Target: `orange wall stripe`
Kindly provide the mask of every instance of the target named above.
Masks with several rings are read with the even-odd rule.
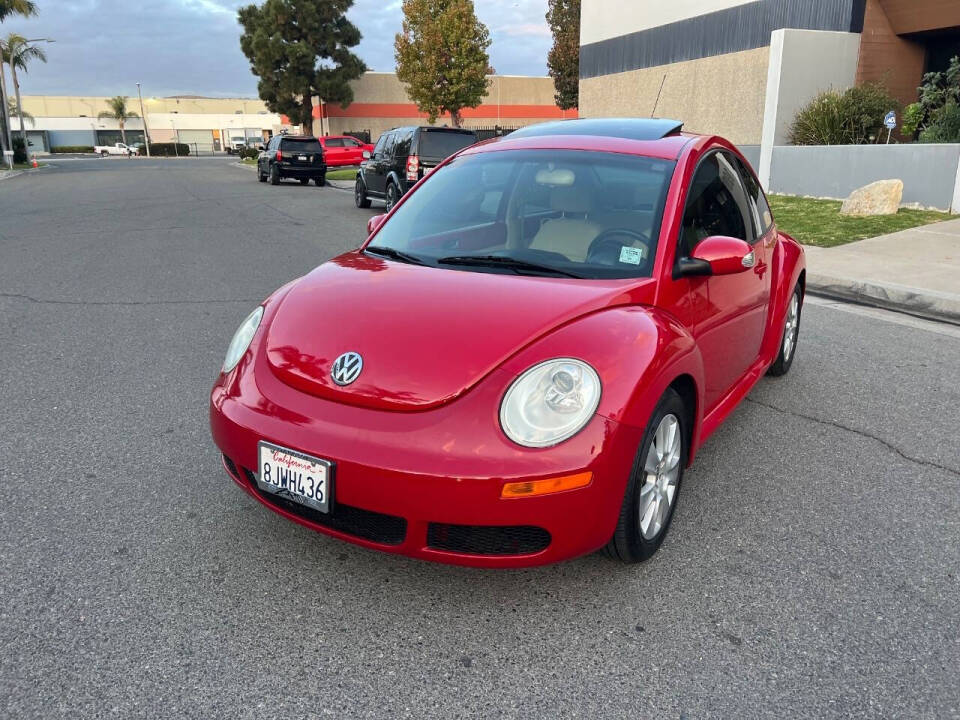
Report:
[[[510,118],[529,118],[554,119],[575,118],[579,116],[576,109],[564,111],[555,106],[543,105],[500,105],[490,104],[483,104],[476,108],[464,108],[460,115],[465,118],[501,119]],[[347,109],[335,104],[325,106],[326,117],[337,118],[383,117],[396,118],[423,118],[427,115],[421,112],[413,103],[352,103]],[[313,107],[313,115],[316,119],[320,117],[320,107]]]

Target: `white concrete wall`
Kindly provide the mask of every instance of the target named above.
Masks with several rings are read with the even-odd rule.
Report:
[[[765,188],[769,185],[773,146],[786,144],[790,126],[797,112],[820,92],[831,89],[847,89],[855,84],[861,36],[856,33],[781,29],[771,32],[771,38],[760,159],[758,170],[760,180]]]
[[[581,45],[587,44],[648,29],[748,3],[754,0],[582,0],[581,11]]]

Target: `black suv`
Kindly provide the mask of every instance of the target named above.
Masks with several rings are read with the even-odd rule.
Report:
[[[471,130],[455,128],[423,127],[414,126],[391,129],[381,135],[372,154],[365,152],[363,161],[357,174],[355,189],[355,202],[358,208],[369,208],[371,198],[384,199],[388,212],[408,189],[433,168],[458,151],[477,142],[477,135]]]
[[[277,135],[271,138],[265,149],[258,156],[257,170],[259,180],[264,183],[269,178],[271,184],[276,185],[285,177],[295,178],[305,185],[314,180],[317,186],[325,185],[326,167],[322,148],[317,138],[312,136]]]

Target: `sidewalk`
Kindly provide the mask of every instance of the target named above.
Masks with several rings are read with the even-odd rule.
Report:
[[[833,248],[805,247],[808,268],[807,287],[814,294],[861,302],[960,325],[960,219],[906,230]]]

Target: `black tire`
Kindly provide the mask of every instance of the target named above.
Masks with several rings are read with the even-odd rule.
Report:
[[[660,547],[669,529],[678,501],[685,467],[689,452],[690,433],[688,414],[681,396],[670,387],[660,399],[651,417],[639,448],[624,495],[616,530],[604,550],[609,557],[627,563],[637,563],[649,559]],[[648,520],[654,530],[649,537],[644,537],[640,515],[642,499],[656,496],[656,488],[660,487],[661,475],[659,471],[654,476],[645,469],[652,445],[662,422],[670,423],[670,416],[677,424],[675,431],[679,437],[679,452],[675,466],[677,471],[672,498],[666,501],[664,516],[659,516],[656,511],[658,503],[653,511],[652,518],[661,517],[661,521]],[[653,488],[645,493],[640,492],[645,488]],[[655,449],[652,457],[658,456]],[[671,484],[664,481],[664,486]]]
[[[365,209],[370,207],[371,203],[370,199],[367,197],[364,183],[358,175],[355,185],[355,204],[357,208]]]
[[[301,185],[308,185],[310,181],[310,178],[300,178],[299,181]]]
[[[258,163],[257,169],[257,173],[259,182],[263,183],[267,181],[267,176],[266,174],[262,172],[260,165]]]
[[[271,185],[278,185],[280,182],[280,175],[278,167],[274,165],[270,167],[269,174],[269,180]]]
[[[803,298],[801,289],[798,285],[794,290],[787,308],[778,356],[766,373],[771,376],[777,377],[785,375],[791,367],[796,355],[796,348],[798,340]],[[796,304],[796,312],[792,323],[791,314],[795,302]],[[788,333],[792,333],[792,339],[789,338]]]
[[[321,176],[313,179],[317,187],[322,187],[326,184],[325,175]]]
[[[390,212],[400,198],[399,191],[396,185],[392,182],[388,182],[386,187],[385,204],[385,208],[386,212]]]
[[[106,158],[108,156],[108,152],[106,151],[101,151],[100,155],[101,155],[102,158]]]

